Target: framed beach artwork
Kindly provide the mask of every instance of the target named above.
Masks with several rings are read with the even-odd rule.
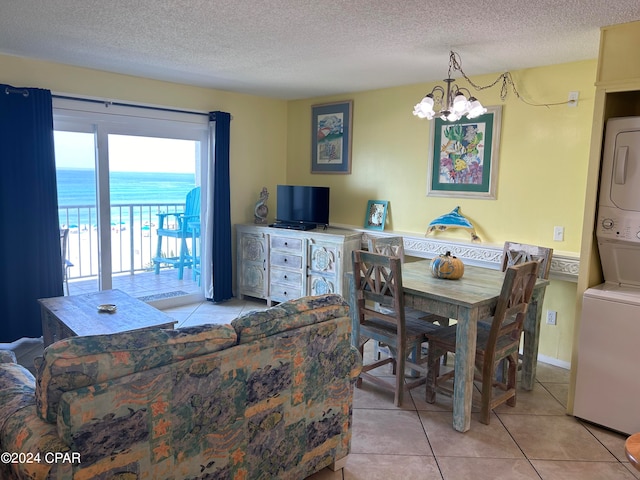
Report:
[[[473,119],[464,118],[454,122],[447,122],[439,118],[434,118],[431,123],[427,196],[461,197],[495,199],[498,166],[501,120],[501,106],[487,107],[487,113]]]
[[[326,173],[347,174],[351,173],[351,144],[352,114],[353,100],[340,102],[312,105],[312,150],[311,173]]]
[[[367,206],[364,227],[368,229],[378,230],[383,231],[385,225],[388,205],[388,201],[380,200],[369,200]]]

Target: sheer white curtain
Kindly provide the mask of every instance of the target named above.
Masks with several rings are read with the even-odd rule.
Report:
[[[213,299],[213,265],[212,261],[213,243],[213,209],[208,207],[213,205],[214,179],[215,177],[213,165],[215,160],[215,153],[214,149],[215,141],[215,122],[209,122],[208,132],[209,134],[209,139],[207,147],[208,157],[206,164],[202,170],[203,172],[201,193],[202,197],[201,222],[202,222],[201,235],[201,283],[204,295],[206,299]]]

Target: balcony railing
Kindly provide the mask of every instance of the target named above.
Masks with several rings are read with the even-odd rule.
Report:
[[[154,269],[152,258],[156,255],[157,241],[158,213],[171,213],[184,211],[184,203],[169,203],[157,204],[123,204],[111,206],[111,253],[113,274],[147,271]],[[96,205],[74,205],[59,207],[59,220],[61,227],[70,229],[67,257],[73,265],[69,270],[69,278],[74,279],[85,278],[98,275],[98,239]],[[163,237],[162,256],[177,256],[179,252],[179,239]],[[168,229],[176,226],[168,224]]]

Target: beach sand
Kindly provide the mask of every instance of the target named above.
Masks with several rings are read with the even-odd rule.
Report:
[[[111,242],[112,272],[115,274],[119,273],[153,269],[152,257],[156,255],[157,241],[157,227],[149,222],[134,221],[132,229],[129,225],[113,225],[111,229]],[[98,233],[96,228],[81,224],[80,228],[70,228],[67,258],[73,265],[69,270],[69,279],[98,275]],[[163,237],[162,251],[164,256],[177,256],[179,252],[179,239]],[[192,240],[188,238],[187,243],[190,252],[192,248]]]

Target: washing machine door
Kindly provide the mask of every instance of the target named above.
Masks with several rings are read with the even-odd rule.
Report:
[[[599,237],[598,245],[605,281],[628,286],[635,286],[640,287],[640,246],[636,243],[622,242],[615,240],[606,240]]]
[[[610,182],[610,200],[618,209],[629,211],[640,211],[640,130],[619,132],[616,136],[615,145],[613,152],[613,162]]]

